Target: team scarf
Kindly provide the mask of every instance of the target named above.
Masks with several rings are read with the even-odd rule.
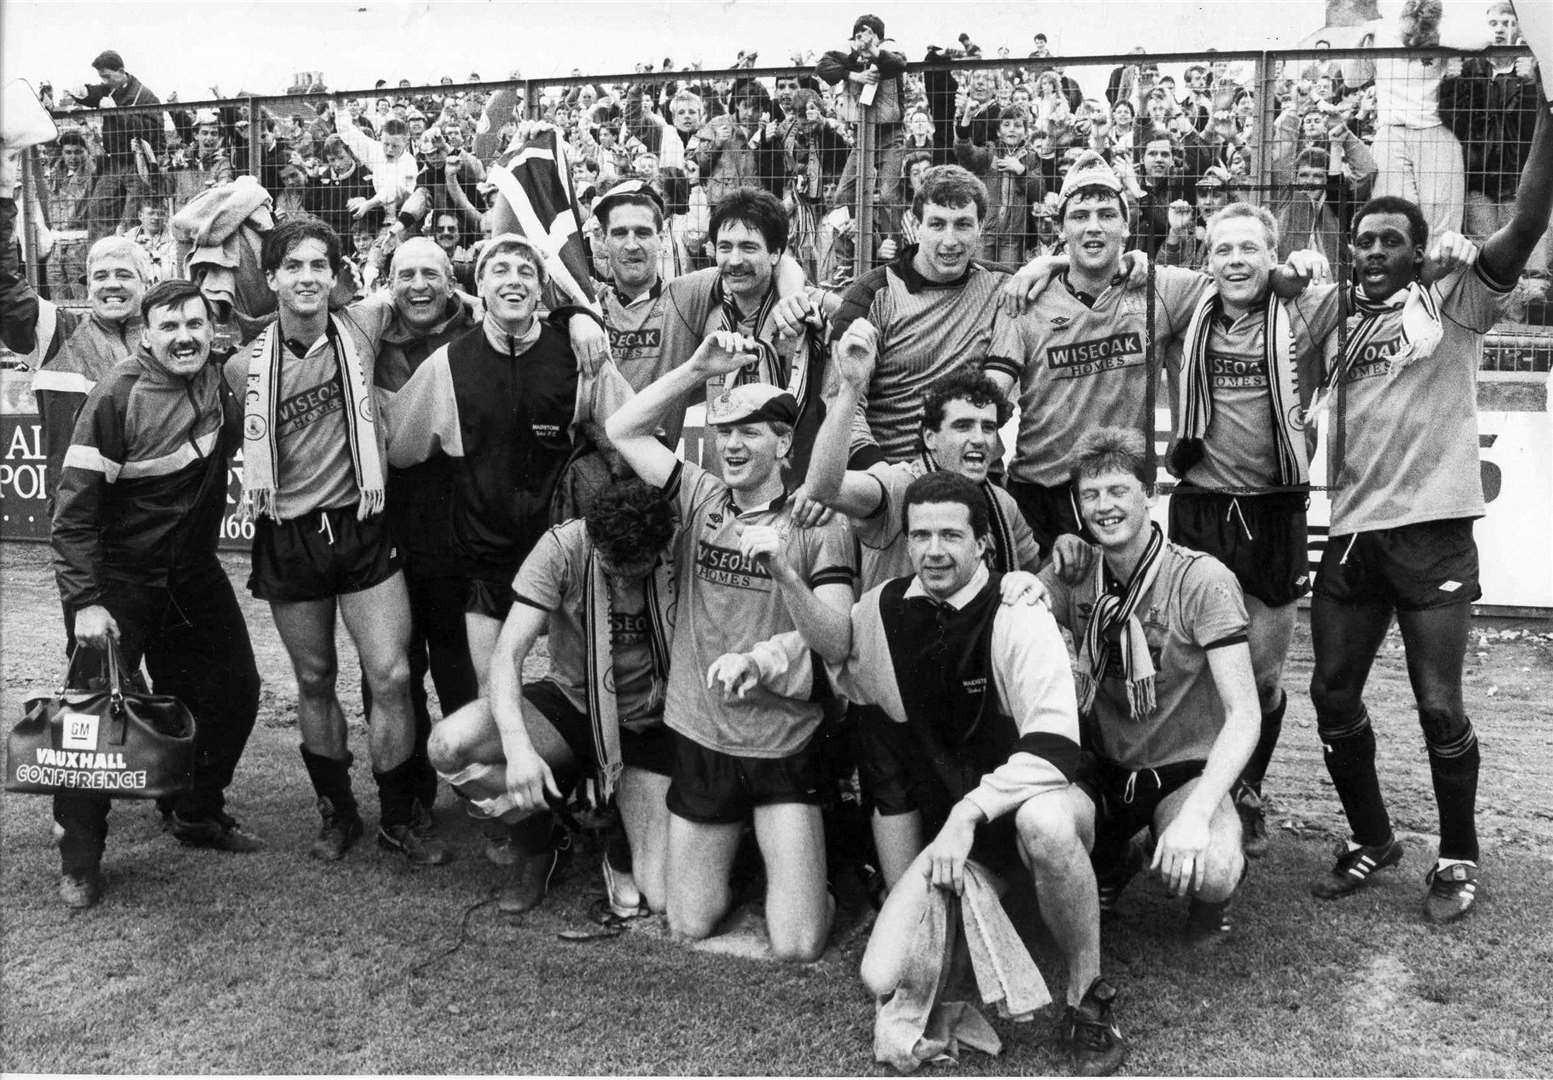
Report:
[[[243,460],[244,486],[242,510],[249,517],[268,516],[279,522],[277,488],[279,465],[277,410],[284,345],[278,318],[264,330],[250,352],[245,410]],[[382,512],[385,495],[384,455],[370,386],[350,334],[342,330],[335,316],[329,315],[325,332],[336,359],[336,379],[345,405],[344,420],[354,476],[360,495],[357,511],[358,520]]]
[[[1144,630],[1135,613],[1143,598],[1149,594],[1160,567],[1163,538],[1159,525],[1151,523],[1150,541],[1119,597],[1105,587],[1105,561],[1103,556],[1095,560],[1095,603],[1084,632],[1077,678],[1078,701],[1081,713],[1091,710],[1107,666],[1111,644],[1109,636],[1113,628],[1121,627],[1120,643],[1130,714],[1135,721],[1147,718],[1155,710],[1155,671]]]
[[[1390,358],[1387,379],[1392,381],[1411,363],[1431,357],[1443,337],[1443,326],[1437,303],[1430,289],[1415,281],[1384,300],[1376,301],[1365,296],[1360,286],[1352,286],[1349,292],[1349,303],[1359,317],[1358,323],[1348,334],[1342,355],[1323,384],[1319,398],[1307,412],[1306,423],[1316,420],[1329,405],[1333,392],[1388,322],[1388,316],[1400,309],[1402,345]]]
[[[1283,302],[1270,297],[1263,321],[1263,360],[1268,373],[1269,401],[1278,462],[1278,486],[1285,487],[1309,484],[1308,456],[1300,414],[1292,321]],[[1183,368],[1179,382],[1176,441],[1202,443],[1210,427],[1213,410],[1213,399],[1207,352],[1214,320],[1221,308],[1217,287],[1210,286],[1193,313],[1187,329],[1183,349]]]
[[[761,383],[787,388],[789,371],[774,346],[758,337],[777,301],[774,283],[761,300],[753,322],[754,331],[749,335],[755,342],[757,358],[734,373],[732,385]],[[719,278],[713,285],[712,299],[721,309],[721,330],[739,334],[742,318],[736,302]]]
[[[586,648],[587,705],[593,744],[595,748],[601,799],[607,801],[613,794],[623,770],[617,692],[617,677],[614,669],[610,585],[596,551],[590,547],[584,579],[583,613]],[[660,557],[644,583],[652,667],[652,705],[661,709],[666,686],[669,662],[669,646],[676,592],[672,561]]]
[[[1021,569],[1016,563],[1017,553],[1013,528],[996,493],[1000,489],[989,479],[984,479],[980,485],[989,510],[989,527],[995,543],[988,553],[989,569],[1006,573]],[[931,451],[924,450],[919,457],[919,467],[921,475],[942,470]]]

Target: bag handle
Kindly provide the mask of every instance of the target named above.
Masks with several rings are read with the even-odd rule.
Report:
[[[122,661],[117,642],[110,636],[106,650],[83,645],[77,641],[68,656],[63,683],[55,696],[63,697],[69,690],[85,688],[73,686],[77,662],[84,651],[102,653],[102,663],[106,670],[111,705],[115,715],[122,714],[124,709],[124,696],[122,686]]]

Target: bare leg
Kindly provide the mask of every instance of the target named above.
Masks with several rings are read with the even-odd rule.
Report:
[[[822,819],[818,806],[792,803],[757,806],[754,813],[756,836],[765,864],[767,882],[766,919],[772,952],[778,959],[803,962],[815,961],[824,951],[834,913],[834,902],[827,890],[825,850]]]
[[[669,819],[667,912],[671,931],[678,937],[697,940],[710,936],[731,905],[730,874],[742,829],[742,823],[708,824],[693,822],[671,813]]]
[[[370,589],[341,595],[338,600],[344,623],[357,649],[372,700],[368,721],[372,762],[375,770],[383,773],[405,762],[414,748],[414,719],[409,692],[409,665],[407,655],[410,624],[409,602],[402,574],[398,573]]]
[[[905,874],[924,845],[920,812],[914,811],[903,814],[883,815],[875,811],[871,820],[873,836],[882,874],[887,890],[892,890]]]
[[[1074,784],[1066,788],[1033,797],[1020,806],[1016,818],[1021,857],[1032,874],[1043,921],[1065,957],[1068,975],[1067,1004],[1077,1006],[1092,983],[1100,976],[1099,913],[1096,881],[1088,854],[1094,843],[1094,807],[1086,793]]]
[[[293,666],[298,689],[298,723],[303,746],[316,755],[338,760],[348,755],[346,722],[336,693],[337,659],[334,640],[335,598],[320,600],[271,604],[272,618]]]
[[[669,814],[665,802],[671,778],[634,767],[627,767],[622,774],[617,796],[619,811],[630,847],[632,859],[632,875],[650,910],[661,914],[666,908],[666,879],[668,856]]]

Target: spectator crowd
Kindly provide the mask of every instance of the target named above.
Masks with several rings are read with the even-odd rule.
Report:
[[[93,109],[158,104],[157,96],[110,50],[93,60],[98,83],[58,95],[45,83],[43,103],[59,108],[63,134],[45,148],[37,207],[53,238],[49,285],[58,299],[84,298],[84,252],[92,241],[117,230],[144,246],[158,275],[172,273],[169,216],[200,192],[245,173],[259,179],[279,215],[318,215],[345,237],[365,288],[377,283],[396,244],[426,234],[451,254],[466,285],[497,194],[486,172],[537,120],[561,131],[571,150],[574,194],[596,249],[589,211],[596,197],[623,179],[641,179],[661,193],[668,212],[661,271],[666,278],[711,264],[705,244],[710,207],[735,186],[756,184],[782,199],[790,218],[791,251],[811,280],[843,286],[855,267],[859,106],[872,104],[875,193],[867,262],[887,262],[917,237],[910,196],[931,165],[961,164],[988,184],[985,257],[1011,265],[1056,249],[1055,208],[1063,177],[1081,152],[1096,150],[1121,177],[1129,210],[1130,244],[1173,264],[1201,267],[1206,219],[1227,203],[1248,197],[1269,207],[1282,227],[1282,250],[1317,249],[1336,265],[1345,252],[1348,215],[1371,194],[1400,194],[1422,203],[1433,231],[1458,230],[1481,242],[1506,219],[1539,99],[1530,58],[1323,60],[1319,52],[1278,63],[1259,87],[1252,63],[1205,56],[1175,78],[1135,47],[1136,61],[1110,70],[1074,67],[1052,56],[1044,33],[1021,62],[1002,46],[992,59],[964,33],[951,47],[929,47],[918,72],[871,15],[841,49],[791,58],[804,65],[773,75],[750,74],[758,54],[740,50],[733,68],[715,77],[673,70],[673,58],[637,65],[637,82],[543,86],[531,103],[519,92],[468,85],[427,94],[379,82],[371,94],[327,100],[304,96],[262,109],[255,140],[243,105],[122,115]],[[1365,40],[1379,46],[1440,46],[1438,0],[1410,0],[1399,19]],[[1520,44],[1512,6],[1488,3],[1480,38],[1451,45]],[[1524,293],[1546,293],[1546,244],[1531,259]],[[323,83],[310,73],[293,90],[316,95]]]

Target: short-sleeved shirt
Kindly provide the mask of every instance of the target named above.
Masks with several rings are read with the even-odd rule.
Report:
[[[801,529],[794,525],[786,495],[767,505],[740,512],[726,483],[692,463],[679,464],[664,488],[677,505],[681,526],[676,542],[675,567],[681,588],[673,646],[665,724],[702,746],[724,753],[755,758],[783,758],[803,748],[821,720],[821,706],[809,700],[783,697],[758,687],[745,698],[730,702],[706,686],[706,670],[722,654],[748,651],[757,643],[796,628],[776,584],[765,568],[740,553],[740,536],[747,526],[771,526],[788,533],[787,558],[810,587],[852,583],[851,540],[840,519],[822,527]]]
[[[1159,554],[1161,564],[1149,593],[1140,601],[1135,613],[1141,622],[1155,669],[1156,710],[1147,718],[1136,721],[1131,715],[1119,643],[1113,643],[1091,716],[1083,718],[1086,745],[1108,761],[1133,771],[1206,758],[1225,721],[1225,709],[1209,667],[1209,651],[1246,641],[1248,621],[1241,589],[1231,572],[1213,557],[1166,541]],[[1050,567],[1040,575],[1051,596],[1052,610],[1058,622],[1081,641],[1096,601],[1095,578],[1088,574],[1079,587],[1066,586]],[[1107,588],[1119,594],[1126,588],[1106,571]]]
[[[1201,487],[1216,490],[1240,490],[1280,484],[1278,453],[1271,412],[1268,362],[1265,347],[1265,307],[1249,311],[1237,319],[1214,318],[1205,349],[1213,413],[1203,443],[1203,458],[1183,477]],[[1322,346],[1340,320],[1340,289],[1330,285],[1308,287],[1300,296],[1283,302],[1290,316],[1297,387],[1302,405],[1308,403],[1320,379]]]
[[[908,461],[875,463],[867,473],[877,480],[881,489],[881,502],[875,513],[865,519],[853,519],[853,531],[860,544],[861,584],[866,591],[892,578],[911,575],[915,572],[910,561],[904,528],[903,502],[906,489],[917,479],[933,470],[933,466],[920,457]],[[983,484],[983,488],[996,502],[995,510],[1014,541],[1014,552],[1000,550],[1002,529],[991,528],[992,542],[988,550],[989,568],[1007,572],[1035,564],[1039,558],[1039,550],[1030,528],[1013,497],[999,486]]]
[[[922,398],[927,387],[942,376],[965,366],[977,367],[987,358],[999,291],[1009,274],[999,267],[973,263],[962,278],[946,283],[927,281],[911,265],[915,247],[908,247],[889,265],[872,270],[849,286],[832,323],[832,340],[838,340],[855,319],[864,318],[879,331],[879,356],[863,403],[868,433],[888,462],[906,460],[915,452],[922,414]],[[863,432],[854,430],[854,450]]]
[[[548,529],[525,559],[512,584],[516,601],[547,612],[550,661],[548,679],[556,684],[573,708],[588,712],[586,663],[587,647],[584,602],[589,558],[592,548],[583,519],[575,519]],[[605,576],[611,591],[609,608],[611,655],[619,721],[624,728],[638,730],[661,720],[665,688],[654,679],[648,606],[642,581]]]
[[[335,351],[327,336],[320,336],[301,357],[287,350],[280,365],[276,415],[279,474],[276,480],[279,516],[287,520],[311,511],[353,505],[359,497],[350,454],[344,414],[346,403]]]
[[[1147,374],[1148,291],[1113,283],[1088,305],[1073,292],[1063,279],[1046,287],[1026,314],[1011,318],[1000,310],[994,319],[987,371],[1008,374],[1017,385],[1020,416],[1017,447],[1009,475],[1016,480],[1052,487],[1068,483],[1067,453],[1085,431],[1102,426],[1118,426],[1141,431],[1153,442],[1155,418],[1146,416]],[[1154,362],[1162,366],[1165,346],[1184,332],[1193,310],[1212,279],[1191,270],[1162,266],[1155,271]],[[1166,400],[1161,388],[1155,400]]]
[[[1506,293],[1472,266],[1430,286],[1442,320],[1444,336],[1429,358],[1415,359],[1392,378],[1389,374],[1391,358],[1402,343],[1402,309],[1382,315],[1383,324],[1339,384],[1331,413],[1333,430],[1328,440],[1333,498],[1330,534],[1339,536],[1429,521],[1480,517],[1486,512],[1480,474],[1476,384],[1484,336],[1494,323]],[[1349,318],[1350,339],[1360,318]]]
[[[661,281],[634,299],[627,299],[612,288],[604,289],[601,296],[604,323],[610,339],[612,355],[616,365],[634,390],[639,392],[669,370],[663,359],[665,321],[668,299]]]

